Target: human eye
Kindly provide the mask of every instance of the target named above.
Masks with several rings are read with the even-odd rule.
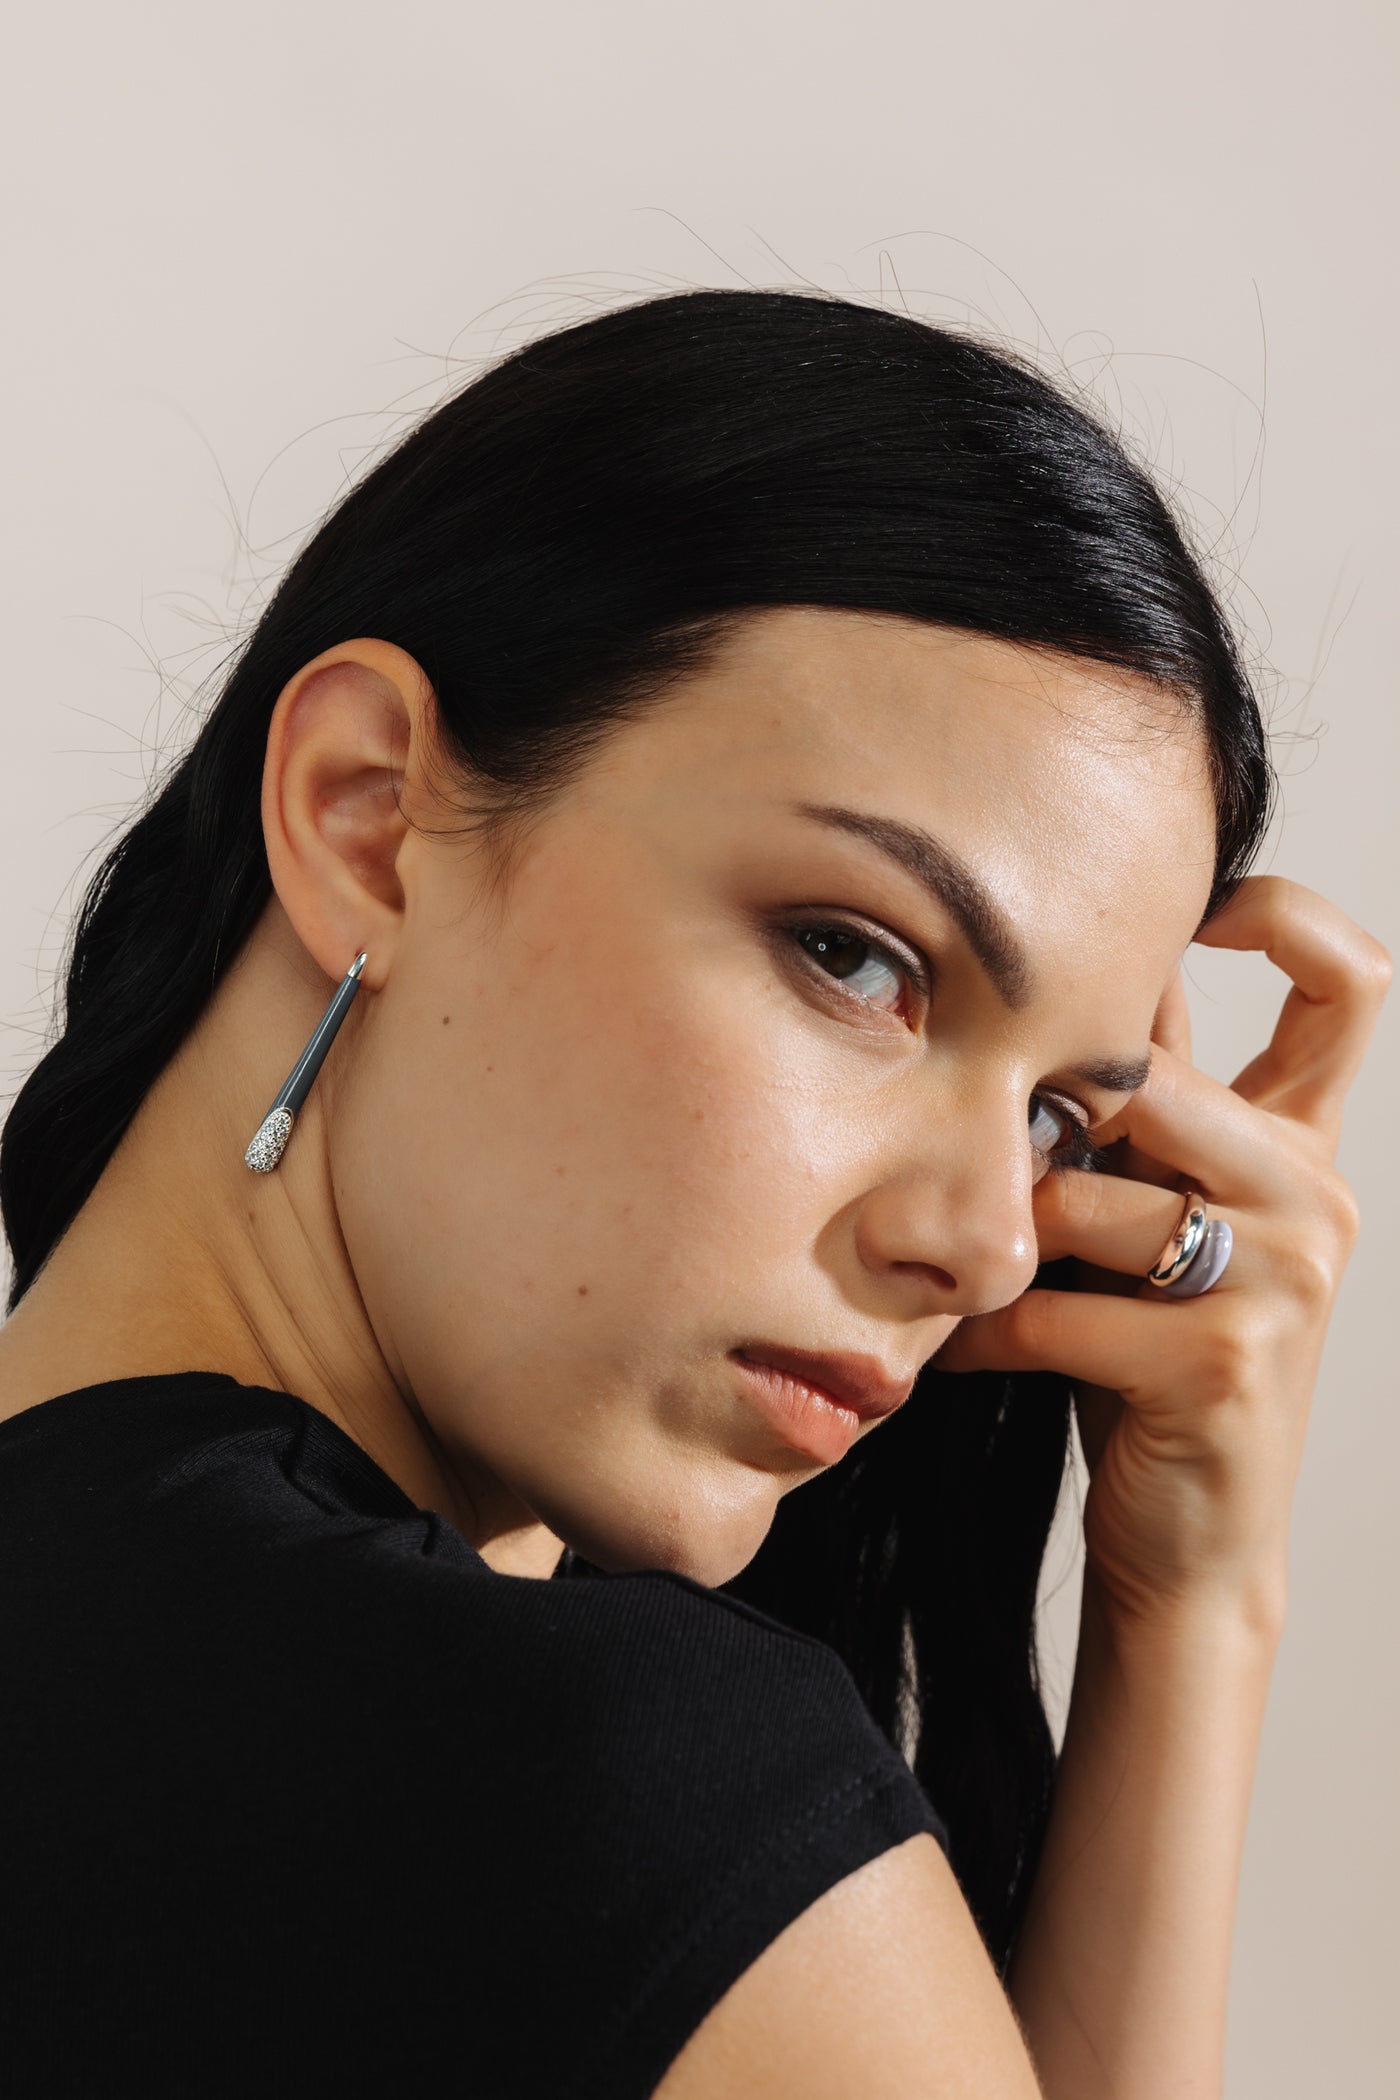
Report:
[[[1101,1167],[1107,1148],[1097,1143],[1082,1122],[1059,1104],[1038,1093],[1032,1095],[1029,1111],[1029,1127],[1032,1146],[1053,1173],[1081,1170],[1095,1171]]]
[[[927,1005],[932,995],[933,973],[926,960],[915,951],[874,935],[862,923],[838,914],[826,913],[819,917],[784,924],[777,929],[807,972],[838,997],[859,1006],[905,1019],[911,988],[917,1005]],[[1032,1095],[1028,1115],[1030,1141],[1050,1172],[1099,1169],[1108,1149],[1095,1141],[1087,1127],[1071,1109],[1039,1091]]]
[[[826,913],[823,917],[790,923],[779,928],[810,973],[844,999],[902,1019],[914,993],[914,1006],[929,996],[932,976],[925,961],[915,953],[876,936],[857,921]]]

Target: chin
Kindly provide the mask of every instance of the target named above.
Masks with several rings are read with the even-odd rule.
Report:
[[[684,1504],[677,1499],[630,1511],[614,1506],[597,1522],[578,1510],[560,1511],[546,1519],[551,1530],[591,1564],[610,1573],[665,1571],[679,1574],[712,1589],[732,1580],[753,1559],[771,1528],[781,1483],[764,1475],[761,1493],[751,1491],[724,1504],[698,1495]]]

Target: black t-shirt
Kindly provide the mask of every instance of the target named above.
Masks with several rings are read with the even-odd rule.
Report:
[[[816,1896],[873,1857],[925,1829],[947,1847],[947,1830],[831,1648],[687,1577],[659,1569],[554,1581],[496,1574],[451,1524],[419,1508],[343,1431],[299,1397],[195,1371],[112,1381],[53,1398],[0,1424],[0,2091],[14,2099],[444,2093],[479,2100],[642,2100],[725,1989]]]

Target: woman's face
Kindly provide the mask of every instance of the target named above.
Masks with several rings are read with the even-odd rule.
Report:
[[[753,1558],[782,1495],[832,1463],[788,1438],[734,1356],[767,1345],[864,1355],[906,1385],[962,1317],[1004,1305],[1028,1287],[1037,1266],[1035,1190],[1075,1135],[1121,1108],[1133,1075],[1079,1070],[1144,1060],[1156,1003],[1203,913],[1213,879],[1214,817],[1199,731],[1135,679],[907,620],[784,607],[748,617],[719,660],[613,734],[524,842],[503,906],[494,901],[469,843],[410,834],[400,858],[405,914],[386,985],[371,1000],[335,1088],[331,1157],[345,1243],[383,1356],[469,1487],[520,1501],[556,1535],[603,1568],[666,1567],[719,1584]]]

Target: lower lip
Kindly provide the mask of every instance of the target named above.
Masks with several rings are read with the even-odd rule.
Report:
[[[771,1424],[789,1445],[827,1466],[838,1462],[852,1446],[864,1419],[849,1407],[842,1405],[822,1390],[791,1373],[735,1355],[731,1359],[744,1376],[746,1386]]]

